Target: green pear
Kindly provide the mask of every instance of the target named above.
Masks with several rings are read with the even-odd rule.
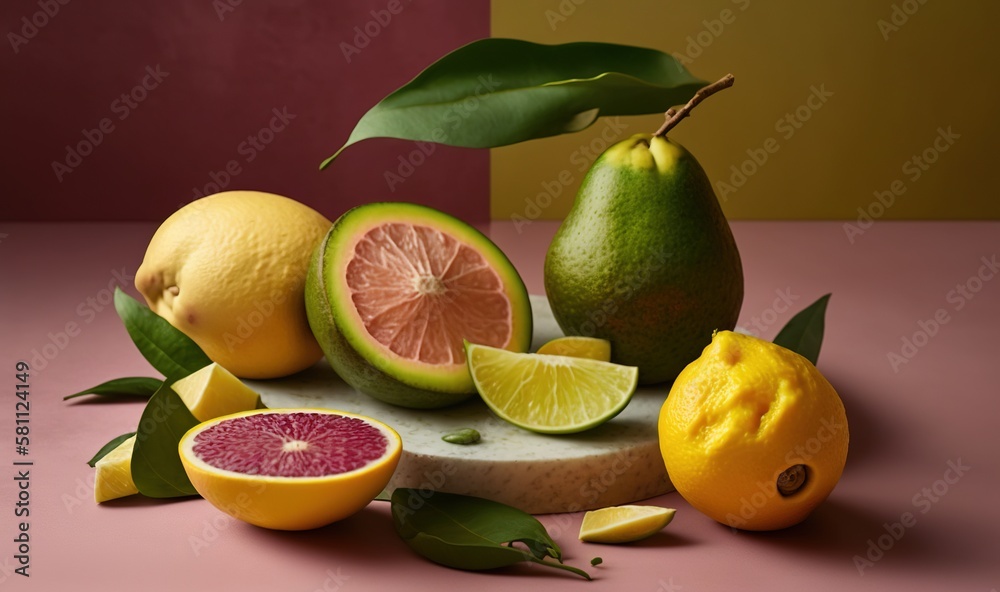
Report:
[[[662,135],[638,134],[610,147],[597,159],[584,178],[574,204],[550,245],[544,265],[544,285],[556,320],[566,334],[597,337],[610,340],[613,362],[638,367],[641,385],[673,380],[711,342],[713,331],[734,329],[743,300],[743,273],[737,246],[707,175],[691,153]]]

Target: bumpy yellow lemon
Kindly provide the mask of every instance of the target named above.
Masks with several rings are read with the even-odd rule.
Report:
[[[747,530],[775,530],[799,523],[830,494],[842,474],[848,450],[848,427],[843,403],[831,385],[809,361],[794,352],[755,337],[720,330],[698,359],[687,366],[676,379],[662,408],[658,423],[660,445],[667,472],[676,489],[692,506],[720,523]]]
[[[134,282],[152,310],[192,338],[211,359],[241,378],[275,378],[295,373],[315,363],[323,355],[307,323],[303,289],[311,254],[332,224],[328,219],[306,205],[278,195],[249,191],[231,191],[205,197],[186,205],[164,221],[151,240]]]

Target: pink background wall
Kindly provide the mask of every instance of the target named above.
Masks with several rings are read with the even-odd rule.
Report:
[[[473,222],[485,222],[489,215],[489,167],[487,151],[439,147],[429,156],[413,155],[414,168],[400,168],[400,157],[409,158],[415,143],[375,139],[351,147],[327,171],[318,172],[318,164],[337,149],[366,110],[440,56],[461,45],[489,35],[489,2],[484,0],[445,3],[404,0],[296,0],[253,2],[237,0],[182,0],[90,3],[77,0],[7,0],[0,4],[2,84],[0,108],[4,116],[2,171],[4,220],[161,220],[181,205],[218,189],[255,189],[283,194],[309,204],[332,218],[358,203],[383,200],[416,201],[438,207]],[[399,175],[395,183],[386,182],[386,171]],[[69,146],[80,151],[80,159],[67,154]]]

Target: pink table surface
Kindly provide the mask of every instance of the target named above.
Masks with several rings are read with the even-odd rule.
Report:
[[[675,492],[647,502],[679,509],[668,529],[645,541],[625,546],[587,545],[576,540],[581,514],[552,515],[540,518],[563,548],[566,562],[589,569],[596,581],[589,584],[561,572],[526,566],[485,573],[468,573],[434,565],[413,554],[393,533],[386,503],[375,502],[357,515],[323,529],[299,533],[275,532],[236,522],[199,499],[165,502],[135,497],[98,506],[92,501],[93,471],[84,462],[112,436],[134,429],[143,403],[62,402],[62,395],[113,377],[154,373],[133,347],[109,303],[108,287],[134,274],[154,226],[143,224],[34,225],[4,223],[0,229],[3,397],[0,496],[0,587],[5,590],[498,590],[543,584],[547,590],[707,591],[712,590],[957,590],[991,592],[1000,587],[998,418],[1000,414],[997,380],[1000,285],[994,263],[1000,247],[1000,223],[877,222],[850,243],[841,223],[734,222],[747,280],[741,324],[769,339],[797,311],[825,292],[833,292],[819,367],[839,390],[848,411],[852,443],[844,477],[827,502],[802,525],[774,533],[735,532],[696,512]],[[542,255],[557,225],[537,221],[519,230],[507,223],[494,223],[489,232],[515,263],[532,292],[542,292]],[[30,579],[16,574],[15,460],[30,460]],[[31,358],[31,453],[21,458],[14,451],[15,362]],[[906,512],[916,520],[893,540],[883,525],[898,522]],[[880,543],[889,550],[871,553],[872,563],[860,573],[855,560]],[[888,355],[907,355],[894,369]],[[591,569],[588,561],[597,555],[605,562]],[[904,352],[904,337],[918,344]]]

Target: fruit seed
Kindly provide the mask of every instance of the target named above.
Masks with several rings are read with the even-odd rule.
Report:
[[[464,428],[444,435],[442,438],[445,442],[462,445],[473,444],[477,442],[482,438],[480,434],[477,430],[470,428]]]

